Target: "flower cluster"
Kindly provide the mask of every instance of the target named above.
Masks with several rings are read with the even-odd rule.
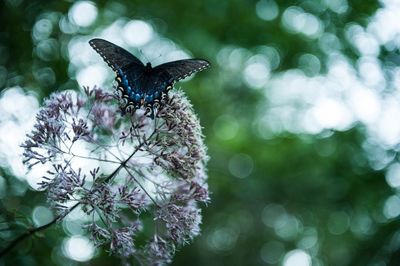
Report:
[[[125,259],[134,258],[140,263],[152,265],[161,265],[170,263],[177,248],[193,239],[200,232],[201,212],[198,202],[208,203],[209,199],[205,166],[208,159],[199,122],[190,104],[181,91],[171,92],[170,97],[162,100],[154,113],[154,119],[147,116],[145,111],[141,110],[123,115],[114,96],[98,88],[85,88],[83,93],[69,92],[55,93],[47,100],[37,115],[37,120],[33,130],[22,145],[24,149],[24,163],[30,168],[41,165],[49,169],[40,184],[40,188],[47,191],[48,200],[62,218],[76,208],[80,208],[90,221],[85,227],[95,244],[107,246],[110,252]]]

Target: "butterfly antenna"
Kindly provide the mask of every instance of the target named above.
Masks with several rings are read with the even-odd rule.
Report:
[[[159,55],[154,58],[150,61],[148,62],[152,62],[151,63],[156,60],[162,56],[161,52]]]

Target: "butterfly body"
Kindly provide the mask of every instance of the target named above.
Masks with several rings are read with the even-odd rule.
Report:
[[[153,112],[153,105],[159,102],[161,98],[166,96],[169,90],[173,87],[174,83],[195,73],[209,67],[209,63],[205,60],[199,59],[189,59],[174,61],[159,65],[153,68],[150,63],[144,64],[136,57],[124,49],[105,40],[99,39],[93,39],[88,42],[103,58],[107,63],[116,73],[117,89],[117,93],[120,100],[123,111],[130,112],[143,106],[150,107]]]

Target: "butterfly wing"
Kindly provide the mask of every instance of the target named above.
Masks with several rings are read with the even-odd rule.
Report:
[[[161,95],[162,96],[164,92],[167,92],[171,87],[172,89],[171,76],[166,72],[156,71],[155,72],[153,68],[149,73],[145,73],[141,79],[140,78],[142,87],[141,88],[144,94],[144,99],[147,103],[151,103],[155,99],[159,99]]]
[[[102,57],[105,61],[116,73],[116,81],[118,82],[117,89],[119,96],[125,103],[132,102],[139,102],[138,95],[141,95],[140,90],[142,78],[145,71],[145,66],[141,61],[129,52],[122,48],[112,43],[105,40],[96,38],[89,41],[89,43]]]
[[[139,84],[142,92],[144,101],[151,104],[155,99],[159,99],[162,95],[172,88],[173,84],[178,81],[189,76],[194,73],[202,70],[208,67],[209,63],[205,60],[197,59],[188,59],[184,60],[181,60],[170,62],[163,64],[151,69],[149,72],[145,71],[142,76],[139,80]]]
[[[210,65],[206,60],[198,59],[191,59],[181,60],[165,63],[151,69],[151,64],[145,65],[139,59],[124,49],[112,43],[105,40],[96,38],[89,41],[90,45],[99,53],[106,62],[117,74],[116,79],[118,83],[117,90],[119,97],[122,102],[121,106],[127,110],[132,106],[135,110],[145,103],[152,106],[153,102],[159,99],[171,89],[174,83],[193,74],[206,68]]]
[[[162,73],[166,76],[170,76],[168,82],[172,84],[193,74],[209,67],[211,65],[208,61],[201,59],[184,59],[186,60],[181,60],[169,62],[158,66],[153,69],[155,75],[161,75],[158,73]]]
[[[137,58],[132,54],[124,49],[112,43],[105,40],[96,38],[89,41],[89,43],[94,49],[114,71],[122,70],[130,66],[135,66],[138,68],[144,68],[144,64]]]

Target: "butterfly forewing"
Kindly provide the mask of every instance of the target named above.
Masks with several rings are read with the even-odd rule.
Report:
[[[208,67],[210,65],[208,61],[201,59],[184,59],[186,60],[181,60],[169,62],[158,66],[153,69],[155,74],[160,72],[167,73],[170,77],[170,82],[173,83],[185,78]]]
[[[115,71],[126,68],[127,67],[133,65],[139,68],[144,68],[143,63],[137,58],[129,52],[122,48],[112,43],[102,39],[93,39],[88,42],[102,57],[109,66]]]

